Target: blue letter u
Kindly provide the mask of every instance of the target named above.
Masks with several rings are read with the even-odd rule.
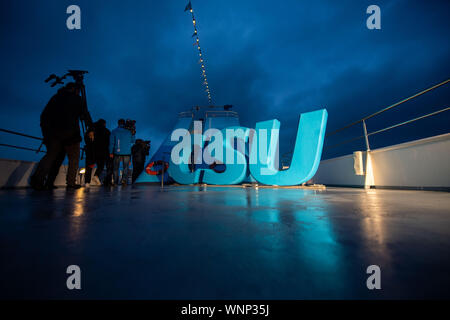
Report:
[[[295,145],[289,169],[281,171],[276,168],[270,168],[271,164],[275,163],[274,154],[269,152],[270,159],[265,164],[260,161],[259,156],[258,143],[252,143],[251,150],[251,158],[256,156],[257,161],[251,161],[250,166],[250,171],[252,175],[258,182],[268,185],[277,185],[284,186],[301,184],[307,181],[313,177],[317,170],[320,162],[326,128],[327,118],[327,113],[326,109],[322,109],[315,111],[301,114],[298,127]],[[271,121],[258,122],[256,125],[256,131],[257,137],[260,137],[261,130],[265,130],[270,131],[280,125],[276,119]]]

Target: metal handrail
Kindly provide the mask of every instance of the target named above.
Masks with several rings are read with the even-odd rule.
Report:
[[[450,79],[448,79],[444,81],[424,90],[400,101],[393,104],[374,113],[356,121],[349,124],[334,131],[327,134],[326,137],[328,137],[342,131],[359,123],[369,119],[377,115],[389,110],[402,104],[410,100],[426,93],[434,89],[444,85],[450,82]]]
[[[42,144],[43,144],[42,142],[40,146],[38,149],[34,149],[26,147],[19,146],[8,144],[6,144],[0,143],[0,146],[18,149],[24,150],[33,151],[37,153],[41,152],[46,153],[46,151],[41,150]],[[21,136],[29,138],[38,140],[43,141],[43,138],[30,135],[10,130],[0,128],[0,132]]]
[[[392,129],[411,123],[437,114],[450,110],[450,107],[446,107],[437,111],[418,117],[399,123],[379,130],[372,132],[366,134],[368,135],[363,135],[350,139],[341,142],[333,145],[332,146],[328,146],[323,150],[334,148],[341,145],[360,139],[373,135]]]
[[[363,138],[366,136],[362,135],[351,139],[348,139],[333,145],[325,147],[324,148],[323,150],[327,150],[335,148],[335,147],[349,143]]]
[[[183,111],[185,112],[180,112],[178,115],[179,118],[185,118],[189,117],[193,118],[193,116],[194,116],[192,111]]]
[[[427,114],[410,120],[405,121],[401,123],[382,129],[369,133],[368,132],[368,136],[369,136],[386,131],[400,126],[414,122],[437,114],[450,110],[450,107],[446,107],[446,108]]]
[[[0,143],[0,146],[8,147],[12,148],[25,150],[37,152],[37,153],[40,152],[46,153],[46,151],[39,149],[35,149],[24,147],[12,145]]]
[[[226,117],[234,117],[238,118],[239,116],[237,112],[233,111],[208,111],[204,113],[207,118],[210,117],[221,116],[226,115]]]
[[[10,130],[8,130],[0,128],[0,131],[3,132],[7,133],[12,134],[18,135],[30,138],[39,140],[43,140],[43,138],[38,137],[25,134]]]
[[[444,85],[450,82],[450,78],[446,80],[426,89],[419,92],[413,95],[382,109],[376,112],[340,128],[325,135],[326,138],[340,132],[357,124],[362,123],[363,127],[363,131],[364,135],[359,136],[349,139],[340,142],[333,145],[324,147],[323,150],[331,149],[360,139],[365,138],[366,148],[367,151],[370,151],[369,141],[368,137],[391,129],[423,119],[449,110],[449,107],[406,121],[401,123],[397,124],[369,133],[367,132],[366,121],[371,118],[382,113],[400,105],[404,103],[428,92]],[[282,155],[281,158],[285,159],[293,152],[289,152]]]

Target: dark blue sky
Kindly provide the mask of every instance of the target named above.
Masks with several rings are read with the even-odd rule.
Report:
[[[278,118],[281,122],[281,151],[290,150],[300,113],[326,107],[329,113],[328,131],[333,130],[450,77],[449,1],[299,1],[192,0],[213,99],[216,105],[232,104],[241,117],[241,124],[253,127],[256,121]],[[153,151],[173,126],[178,112],[186,110],[195,105],[207,105],[207,100],[203,91],[197,52],[193,45],[191,17],[184,10],[187,0],[147,1],[30,1],[19,0],[0,2],[0,60],[2,73],[0,79],[1,127],[40,136],[39,114],[54,91],[43,80],[51,73],[61,74],[70,67],[89,70],[86,80],[89,108],[94,119],[105,118],[110,128],[115,126],[118,117],[137,119],[138,137],[153,140]],[[450,91],[448,85],[367,123],[371,131],[448,106]],[[371,141],[373,148],[427,136],[448,132],[450,116],[448,112],[435,118],[376,136]],[[82,30],[69,32],[66,27],[66,7],[71,4],[80,5],[82,13]],[[366,7],[375,3],[381,8],[382,30],[366,29]],[[0,158],[39,159],[32,152],[18,151],[0,147]],[[363,148],[363,140],[343,148],[325,151],[325,158]],[[35,147],[39,144],[29,140],[0,134],[0,143],[14,143]],[[362,132],[360,126],[325,141],[327,146]]]

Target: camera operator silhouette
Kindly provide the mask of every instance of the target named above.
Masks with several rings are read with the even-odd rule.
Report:
[[[133,184],[142,172],[144,169],[146,156],[149,155],[150,145],[150,141],[145,141],[141,139],[136,139],[136,143],[133,146],[131,152],[132,150],[132,162],[133,164],[132,179]]]
[[[54,188],[54,182],[64,159],[67,153],[69,162],[66,180],[67,188],[77,189],[82,186],[76,183],[76,176],[78,172],[81,136],[80,131],[79,121],[84,121],[88,127],[92,126],[92,121],[89,113],[85,107],[84,102],[80,94],[81,89],[79,85],[73,82],[69,82],[56,93],[50,100],[43,111],[40,118],[40,124],[43,136],[43,142],[47,149],[47,153],[41,160],[38,165],[36,170],[30,180],[30,183],[33,188],[38,190]]]

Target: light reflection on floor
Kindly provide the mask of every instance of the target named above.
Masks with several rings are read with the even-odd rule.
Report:
[[[0,216],[1,264],[0,271],[3,276],[0,297],[15,298],[106,298],[187,299],[354,299],[450,297],[450,277],[447,271],[450,266],[450,198],[448,193],[435,192],[347,189],[329,189],[324,191],[293,189],[256,189],[204,187],[169,187],[162,190],[156,186],[135,186],[115,189],[96,188],[67,191],[63,189],[40,193],[29,190],[0,190]],[[82,271],[82,291],[67,291],[65,268],[73,263],[79,265]],[[372,264],[380,265],[382,272],[382,291],[369,291],[366,287],[366,267]]]

